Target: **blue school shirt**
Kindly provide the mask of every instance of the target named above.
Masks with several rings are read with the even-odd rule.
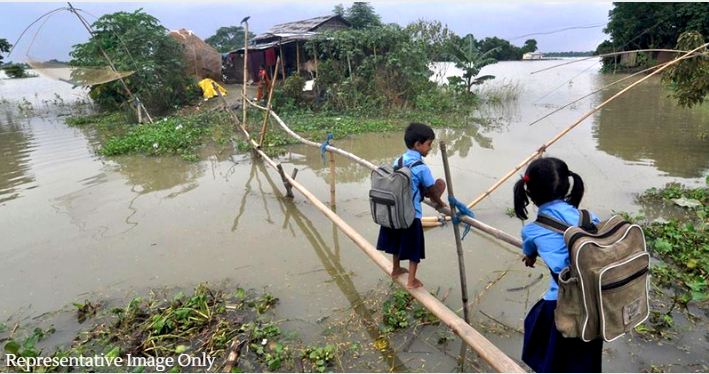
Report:
[[[415,209],[415,218],[422,218],[421,195],[420,186],[428,188],[435,184],[435,181],[428,166],[422,163],[423,164],[418,165],[411,169],[412,179],[411,190],[412,192],[413,202]],[[417,161],[422,161],[422,155],[417,151],[409,148],[403,155],[403,165],[407,166]],[[393,165],[395,168],[398,164],[398,158],[394,160]]]
[[[564,267],[569,266],[569,253],[562,234],[550,230],[532,222],[524,226],[521,233],[523,244],[523,253],[528,256],[539,255],[553,272],[559,274]],[[572,226],[576,226],[579,221],[579,213],[578,209],[562,200],[553,200],[539,206],[538,213],[560,221]],[[558,288],[557,282],[550,278],[549,288],[543,298],[545,300],[557,300]],[[597,224],[601,221],[591,212],[592,222]]]

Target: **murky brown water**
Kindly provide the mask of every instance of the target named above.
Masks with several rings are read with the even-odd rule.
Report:
[[[302,196],[285,200],[279,177],[246,154],[227,157],[208,154],[206,161],[190,163],[174,158],[119,157],[104,160],[93,153],[97,139],[91,131],[68,128],[59,117],[48,115],[26,118],[17,114],[16,104],[24,97],[38,109],[57,92],[68,102],[78,94],[66,85],[41,78],[0,81],[0,98],[9,101],[0,107],[0,252],[0,320],[24,320],[86,298],[129,296],[151,287],[190,287],[202,281],[217,283],[227,280],[271,292],[281,298],[279,313],[304,340],[320,337],[323,318],[351,308],[364,319],[369,311],[360,305],[370,290],[381,286],[386,276]],[[709,108],[679,109],[654,80],[638,88],[585,121],[551,148],[548,154],[562,158],[584,178],[588,191],[582,204],[603,216],[619,210],[638,211],[633,194],[674,180],[690,185],[701,185],[709,167]],[[522,89],[518,99],[505,105],[485,107],[477,115],[495,119],[489,126],[436,130],[439,138],[447,141],[456,194],[460,200],[470,201],[535,149],[615,91],[600,93],[531,127],[526,125],[546,113],[617,78],[595,73],[598,63],[588,61],[533,75],[529,72],[557,63],[553,61],[497,63],[482,72],[498,76],[495,83],[512,82]],[[531,271],[522,267],[514,249],[473,232],[463,241],[470,294],[477,324],[492,325],[492,318],[520,330],[524,314],[545,290],[547,278],[524,291],[512,292],[506,290],[528,284],[547,272],[540,267]],[[604,367],[609,371],[638,371],[655,363],[674,363],[689,371],[694,363],[706,364],[706,341],[701,333],[686,333],[669,346],[649,348],[630,339],[607,345]],[[337,212],[358,231],[375,242],[378,228],[370,220],[366,195],[369,171],[351,162],[337,158]],[[429,290],[452,290],[447,302],[454,310],[460,307],[455,247],[450,227],[427,230],[428,258],[421,264],[420,277]],[[297,166],[298,180],[323,201],[329,200],[329,169],[316,149],[295,145],[281,160],[288,171]],[[402,134],[366,134],[334,142],[338,146],[377,163],[387,162],[402,151]],[[477,207],[476,213],[482,221],[516,235],[522,224],[504,213],[511,205],[511,181]],[[455,361],[438,350],[425,346],[397,353],[397,369],[420,368],[423,359],[427,371],[454,371]],[[508,329],[504,334],[485,334],[511,356],[518,359],[521,348],[521,335]],[[436,176],[444,175],[437,147],[426,159]],[[383,362],[367,369],[386,370],[392,362]],[[373,341],[375,332],[362,331],[364,338]]]

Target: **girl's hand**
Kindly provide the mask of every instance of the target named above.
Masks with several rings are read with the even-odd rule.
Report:
[[[526,255],[523,257],[523,261],[526,267],[534,268],[534,265],[536,261],[536,256],[526,256]]]

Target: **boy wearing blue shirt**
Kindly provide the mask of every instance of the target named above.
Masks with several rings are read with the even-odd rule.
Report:
[[[430,169],[421,161],[430,152],[435,135],[433,131],[429,126],[418,123],[412,123],[406,128],[404,139],[408,150],[401,156],[403,165],[410,167],[411,175],[412,203],[415,209],[415,218],[411,226],[405,229],[393,229],[381,226],[376,248],[393,255],[393,268],[391,276],[395,277],[408,271],[400,266],[400,260],[409,260],[407,288],[411,289],[423,286],[421,281],[415,277],[419,261],[425,258],[425,247],[423,229],[421,222],[422,213],[421,202],[424,197],[428,197],[440,207],[447,206],[440,198],[445,189],[445,182],[440,179],[434,180]],[[392,163],[397,166],[399,158]],[[422,162],[414,166],[410,166],[418,161]]]

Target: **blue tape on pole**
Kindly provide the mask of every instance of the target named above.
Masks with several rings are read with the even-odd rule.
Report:
[[[465,227],[461,240],[463,240],[468,233],[472,230],[470,225],[462,221],[462,216],[468,216],[471,218],[475,218],[475,215],[473,211],[469,209],[466,205],[451,196],[448,196],[448,201],[451,207],[455,207],[456,213],[451,219],[452,222],[457,225],[457,224],[464,223]]]
[[[326,162],[325,154],[327,151],[327,146],[330,145],[330,142],[334,137],[332,133],[328,133],[327,136],[326,140],[322,143],[320,147],[321,155],[323,162]]]

